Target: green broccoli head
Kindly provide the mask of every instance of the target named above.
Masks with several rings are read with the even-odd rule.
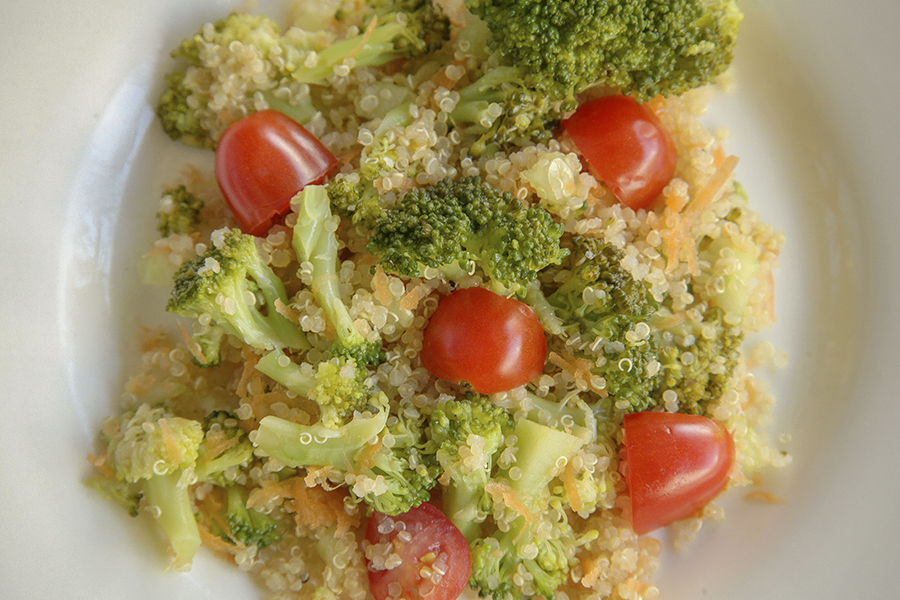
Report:
[[[563,266],[566,276],[564,283],[546,298],[553,308],[555,317],[561,320],[567,336],[592,341],[582,350],[595,364],[591,372],[604,378],[607,392],[619,400],[626,400],[633,411],[645,410],[651,404],[650,396],[658,381],[660,360],[657,339],[651,335],[649,321],[659,306],[647,287],[622,267],[623,253],[612,245],[595,238],[576,237],[572,239],[573,252]]]
[[[195,465],[204,433],[200,422],[175,416],[165,408],[142,404],[134,410],[124,414],[117,420],[116,433],[109,438],[107,452],[114,466],[117,477],[125,481],[133,482],[173,473],[179,473],[184,469]]]
[[[281,540],[281,536],[279,523],[271,517],[254,509],[247,507],[248,494],[239,485],[231,485],[226,490],[226,505],[224,515],[224,520],[227,525],[231,540],[249,546],[264,548]]]
[[[444,510],[450,519],[469,541],[475,540],[480,530],[480,523],[492,512],[492,501],[485,488],[494,469],[496,456],[503,447],[504,440],[514,427],[513,419],[507,410],[492,403],[487,396],[469,395],[463,399],[448,400],[436,405],[430,416],[430,435],[435,457],[447,479],[443,493]]]
[[[204,335],[203,341],[208,342],[205,357],[217,354],[216,327],[241,339],[245,343],[257,349],[290,348],[299,349],[308,347],[308,342],[299,327],[278,312],[279,304],[287,305],[288,298],[282,281],[263,260],[258,251],[254,237],[236,230],[220,230],[213,235],[213,245],[203,254],[188,261],[176,272],[174,286],[167,308],[169,312],[198,320],[206,314],[213,326],[213,332]]]
[[[368,248],[376,255],[387,272],[409,277],[419,276],[425,266],[440,269],[451,278],[467,273],[469,263],[474,263],[495,286],[507,292],[524,293],[528,284],[536,279],[538,271],[563,259],[568,253],[558,244],[564,228],[545,209],[538,207],[524,208],[510,195],[483,184],[477,176],[455,180],[446,179],[434,185],[408,192],[397,205],[386,211],[378,221]]]
[[[200,200],[183,185],[165,190],[162,197],[157,218],[158,222],[157,229],[162,237],[167,237],[173,234],[190,234],[197,230],[200,212],[205,204]]]
[[[668,330],[676,341],[660,349],[661,375],[653,396],[659,404],[665,402],[667,394],[674,392],[679,412],[703,414],[709,404],[719,399],[728,388],[732,375],[740,360],[740,347],[745,336],[741,327],[727,324],[724,319],[725,311],[719,307],[713,307],[706,310],[700,323],[681,323]]]
[[[188,566],[201,543],[199,531],[193,512],[187,483],[183,478],[185,471],[194,467],[204,435],[202,423],[176,416],[166,407],[143,404],[106,425],[105,431],[112,431],[107,440],[107,455],[118,480],[126,484],[137,484],[144,501],[151,507],[158,524],[171,545],[177,566]],[[132,488],[128,491],[118,485],[118,492],[133,498],[137,492]]]
[[[340,217],[349,219],[354,226],[361,226],[367,229],[373,229],[383,210],[378,192],[371,182],[354,177],[339,175],[329,181],[327,185],[327,193],[333,212]]]
[[[568,90],[577,93],[598,84],[620,89],[642,101],[658,95],[680,94],[690,89],[710,83],[730,65],[742,15],[735,0],[676,0],[672,2],[659,2],[655,0],[609,0],[597,2],[529,0],[513,2],[489,0],[466,0],[469,9],[485,21],[491,30],[490,45],[510,64],[526,70],[536,80],[536,85],[546,90]]]

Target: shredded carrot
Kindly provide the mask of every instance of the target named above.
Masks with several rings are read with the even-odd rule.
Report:
[[[221,431],[209,431],[206,436],[206,451],[202,456],[198,458],[198,464],[204,464],[214,459],[233,446],[238,442],[237,438],[228,435]]]
[[[590,370],[593,364],[589,359],[583,358],[565,357],[555,352],[549,352],[548,359],[551,363],[572,374],[576,380],[585,382],[591,390],[604,397],[608,394],[605,389],[596,387],[593,381],[593,377]]]
[[[451,67],[458,67],[465,68],[468,59],[461,59],[452,62],[444,68],[439,71],[431,78],[431,82],[437,88],[441,87],[448,90],[454,89],[459,79],[453,79],[447,75],[447,69]]]
[[[166,448],[166,451],[173,463],[177,464],[181,462],[182,458],[182,454],[180,448],[169,424],[167,418],[160,418],[158,423],[163,436],[163,441]]]
[[[566,494],[566,496],[569,501],[571,508],[576,512],[580,511],[583,506],[577,488],[577,481],[574,468],[571,462],[568,462],[562,474],[562,480]]]
[[[505,483],[500,482],[490,481],[485,486],[485,490],[496,500],[502,500],[505,505],[513,510],[529,522],[533,522],[534,516],[528,508],[522,501],[519,494],[512,487]]]
[[[201,347],[197,342],[193,340],[191,335],[183,324],[179,322],[178,325],[182,337],[190,354],[201,364],[205,364],[208,360],[203,356]]]
[[[367,444],[357,455],[355,461],[360,469],[365,470],[372,468],[374,466],[375,456],[383,446],[382,441],[379,439],[373,443]]]
[[[773,504],[786,504],[785,500],[770,492],[760,490],[747,493],[744,497],[749,500],[755,500]]]
[[[738,157],[731,155],[724,159],[721,164],[709,180],[698,192],[685,208],[685,212],[691,222],[708,206],[723,189],[732,175],[739,161]]]
[[[359,526],[359,514],[347,514],[344,503],[346,492],[343,488],[335,490],[326,490],[319,486],[309,486],[302,477],[296,476],[275,484],[270,484],[252,491],[247,503],[248,507],[258,507],[275,500],[291,500],[285,508],[292,513],[297,526],[304,529],[317,529],[334,526],[336,535],[341,536]]]
[[[107,458],[105,454],[101,457],[96,457],[89,453],[87,456],[87,461],[100,471],[106,478],[114,479],[115,475],[111,469],[106,464]]]
[[[723,162],[726,158],[726,155],[723,146],[720,144],[716,144],[712,150],[713,161],[713,165],[717,168],[721,166]]]
[[[424,285],[420,285],[413,288],[402,297],[400,301],[400,307],[406,310],[415,310],[421,300],[428,296],[430,292],[428,287]]]
[[[359,43],[352,51],[347,54],[347,58],[353,57],[365,47],[377,25],[378,21],[377,14],[371,20],[361,38]]]
[[[599,560],[593,559],[589,557],[581,557],[580,560],[583,573],[580,583],[586,588],[590,588],[599,580],[600,574],[600,567]]]
[[[380,265],[377,266],[373,275],[372,284],[378,301],[384,306],[390,306],[393,300],[393,296],[389,288],[389,278]]]

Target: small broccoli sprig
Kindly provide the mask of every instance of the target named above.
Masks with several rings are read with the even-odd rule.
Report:
[[[204,435],[202,425],[197,421],[177,417],[166,408],[143,405],[107,422],[103,430],[109,432],[106,441],[106,457],[116,480],[139,490],[172,548],[177,567],[188,567],[201,543],[200,533],[194,515],[185,471],[195,465]]]
[[[329,428],[338,428],[345,424],[354,414],[368,408],[376,391],[367,381],[369,373],[353,359],[346,356],[337,356],[319,363],[314,368],[310,365],[298,365],[280,351],[276,350],[263,356],[256,364],[256,368],[295,393],[313,400],[320,407],[320,422]]]
[[[185,39],[171,54],[182,63],[165,77],[166,86],[156,106],[156,113],[164,130],[171,138],[191,145],[214,149],[224,129],[239,118],[259,109],[260,97],[272,108],[284,112],[303,125],[319,111],[309,90],[292,92],[287,99],[278,95],[282,90],[325,85],[336,72],[364,66],[379,67],[397,59],[409,58],[438,49],[449,36],[449,21],[431,0],[379,0],[362,9],[361,31],[323,46],[317,36],[306,35],[297,28],[285,32],[269,17],[236,12],[202,27],[193,35]],[[222,51],[227,48],[230,54],[229,60],[222,60]]]
[[[238,542],[247,546],[254,546],[258,548],[264,548],[281,540],[281,536],[279,523],[269,516],[254,509],[247,507],[248,494],[240,485],[232,485],[226,488],[226,504],[224,514],[224,521],[227,525],[231,540]]]
[[[287,306],[288,298],[283,282],[263,260],[258,251],[254,237],[235,230],[214,231],[212,246],[201,255],[185,263],[176,273],[174,288],[166,310],[175,314],[200,320],[206,330],[194,336],[192,354],[202,364],[216,364],[222,332],[234,335],[250,346],[259,349],[289,348],[294,349],[308,348],[309,344],[299,327],[278,312],[279,305]]]
[[[572,240],[573,252],[564,266],[568,271],[565,282],[545,299],[554,311],[554,318],[561,320],[564,332],[570,338],[579,336],[582,341],[590,340],[581,351],[590,357],[595,365],[590,372],[604,378],[607,392],[619,400],[627,401],[633,411],[645,410],[651,403],[650,394],[657,384],[660,363],[657,340],[651,333],[649,322],[659,306],[643,283],[638,281],[622,267],[622,253],[613,246],[598,239],[577,237]]]
[[[477,538],[481,530],[481,524],[492,511],[492,500],[484,488],[491,478],[497,454],[502,450],[505,437],[512,431],[514,424],[511,416],[504,408],[494,405],[487,396],[470,395],[463,399],[446,400],[435,407],[430,416],[430,436],[435,449],[435,457],[443,470],[441,481],[445,484],[442,497],[444,511],[453,524],[457,526],[470,543]]]
[[[173,234],[182,234],[189,235],[198,229],[200,211],[205,204],[200,200],[183,185],[174,188],[168,189],[164,192],[160,204],[160,209],[157,215],[158,224],[157,229],[162,237],[167,237]]]
[[[426,266],[439,269],[450,279],[461,277],[469,273],[470,263],[480,268],[497,292],[524,294],[528,284],[536,279],[538,271],[563,259],[568,253],[558,244],[564,228],[545,210],[539,207],[524,208],[510,195],[483,184],[478,176],[455,180],[446,179],[434,185],[408,192],[397,205],[386,211],[378,221],[368,249],[377,256],[386,272],[408,277],[418,277]]]
[[[591,412],[582,406],[571,407],[531,396],[532,408],[518,417],[513,431],[515,460],[501,467],[491,484],[506,506],[506,525],[490,536],[476,540],[471,544],[472,556],[471,586],[482,596],[490,596],[495,600],[504,600],[535,595],[550,599],[554,598],[556,589],[566,581],[573,561],[574,550],[580,543],[567,519],[563,505],[551,496],[550,484],[581,448],[593,438]]]
[[[231,485],[228,475],[248,465],[253,458],[253,448],[245,431],[239,425],[238,420],[229,411],[219,410],[211,413],[203,420],[204,438],[200,445],[194,471],[198,481],[212,483],[222,487]]]
[[[436,481],[436,469],[419,450],[424,440],[421,424],[402,419],[388,423],[387,397],[381,394],[374,399],[370,410],[355,414],[346,424],[338,428],[330,428],[321,423],[303,425],[272,416],[261,419],[254,443],[267,454],[291,467],[330,467],[333,475],[342,479],[357,500],[364,501],[380,512],[390,515],[400,514],[427,500]]]
[[[683,321],[667,329],[674,341],[660,349],[661,372],[658,386],[652,394],[659,404],[665,403],[667,395],[674,393],[679,412],[702,414],[710,403],[718,400],[727,389],[732,375],[740,360],[740,347],[744,338],[743,330],[738,326],[730,325],[724,321],[725,311],[719,307],[711,307],[705,311],[701,322]]]
[[[385,358],[379,341],[369,341],[357,329],[341,296],[337,271],[338,259],[338,240],[335,232],[337,224],[332,215],[328,195],[325,186],[308,185],[293,199],[298,205],[297,221],[293,230],[293,245],[299,261],[311,264],[312,290],[320,307],[335,330],[335,339],[330,349],[332,356],[346,356],[356,361],[361,367],[380,364]]]
[[[439,8],[429,0],[378,0],[369,4],[374,7],[374,13],[369,19],[362,32],[355,36],[340,40],[317,52],[313,60],[306,61],[291,72],[291,78],[300,82],[314,84],[324,84],[338,66],[348,64],[358,67],[367,66],[380,66],[400,58],[407,58],[438,49],[448,39],[450,30],[449,21]]]

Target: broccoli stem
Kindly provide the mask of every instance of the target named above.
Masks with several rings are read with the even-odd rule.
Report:
[[[484,487],[468,485],[466,480],[453,482],[444,488],[442,497],[444,511],[452,523],[458,528],[469,543],[481,537],[483,516],[480,512],[479,506],[484,495]]]
[[[289,390],[301,396],[307,397],[315,385],[314,377],[304,373],[300,365],[290,360],[281,350],[275,350],[264,355],[256,364],[256,369],[284,386]]]
[[[178,470],[168,474],[155,476],[142,481],[145,498],[150,506],[155,507],[154,515],[160,527],[167,538],[176,557],[176,566],[189,566],[201,543],[201,538],[191,503],[187,486],[178,484],[182,471]]]
[[[338,429],[332,429],[320,424],[303,425],[272,416],[265,417],[261,420],[254,443],[271,456],[291,467],[322,466],[332,466],[346,471],[360,449],[382,432],[387,423],[387,410],[380,410],[373,416],[357,415],[348,424]]]
[[[337,271],[338,257],[338,241],[336,236],[337,220],[332,215],[326,186],[311,185],[306,187],[298,194],[301,200],[297,222],[294,228],[292,243],[300,262],[308,261],[312,266],[312,291],[330,323],[335,327],[337,345],[363,364],[375,359],[379,353],[357,329],[341,296]]]
[[[515,466],[522,476],[511,478],[510,486],[525,498],[535,498],[545,491],[557,473],[562,463],[568,462],[586,442],[585,438],[534,422],[528,419],[521,419],[516,424],[514,431],[517,441],[517,446]]]

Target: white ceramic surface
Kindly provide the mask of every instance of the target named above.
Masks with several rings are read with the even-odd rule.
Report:
[[[138,287],[134,260],[151,241],[159,187],[184,160],[209,160],[208,154],[173,148],[153,121],[152,107],[169,64],[166,52],[201,23],[225,14],[234,3],[223,0],[71,3],[60,0],[25,2],[0,1],[0,175],[3,232],[0,236],[0,336],[0,597],[12,599],[257,598],[260,594],[241,574],[203,553],[190,574],[167,572],[162,543],[146,520],[134,520],[81,486],[96,426],[114,404],[134,351],[136,327],[156,319],[146,309],[165,299]],[[777,326],[766,335],[791,355],[791,367],[768,378],[780,399],[773,435],[790,432],[794,464],[770,477],[767,487],[787,501],[773,506],[745,502],[737,494],[724,500],[728,519],[704,529],[697,543],[686,553],[667,556],[657,583],[669,600],[895,598],[900,581],[895,565],[900,535],[897,500],[900,495],[900,423],[897,298],[900,294],[900,271],[892,246],[897,240],[900,141],[900,44],[893,31],[900,22],[900,5],[894,0],[744,0],[746,17],[737,59],[737,93],[716,100],[708,121],[734,132],[726,148],[742,158],[737,172],[759,211],[789,238],[778,275]],[[264,0],[262,10],[279,5]]]

